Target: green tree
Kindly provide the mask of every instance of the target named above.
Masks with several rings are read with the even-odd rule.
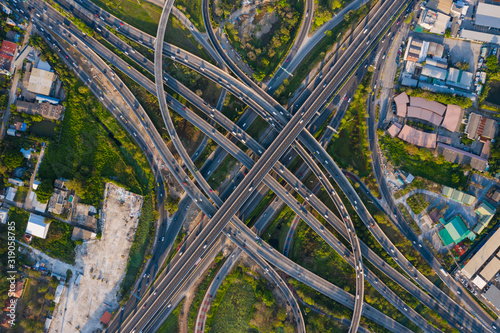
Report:
[[[51,196],[53,191],[53,187],[51,182],[49,181],[51,180],[43,180],[36,190],[37,200],[42,203],[47,203]]]
[[[496,73],[498,69],[498,60],[496,56],[495,55],[491,55],[486,58],[486,65],[488,69],[488,71],[492,73]]]
[[[265,305],[269,307],[270,307],[274,304],[275,300],[271,290],[267,289],[266,289],[262,291],[262,300]]]
[[[8,150],[2,157],[3,164],[10,170],[12,170],[23,165],[24,163],[24,157],[22,153],[18,150]]]

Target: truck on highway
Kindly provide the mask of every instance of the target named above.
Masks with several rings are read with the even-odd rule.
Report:
[[[441,273],[446,277],[448,276],[448,273],[442,268],[440,268]]]

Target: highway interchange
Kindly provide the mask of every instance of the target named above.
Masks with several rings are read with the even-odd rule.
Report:
[[[358,298],[338,292],[330,297],[340,302],[340,294],[355,309],[351,329],[356,330],[361,312],[370,318],[368,313],[377,311],[362,303],[363,278],[366,273],[366,278],[376,289],[378,284],[383,295],[426,331],[433,331],[419,315],[381,285],[370,271],[362,267],[361,254],[373,263],[378,260],[389,276],[401,275],[396,281],[427,306],[436,308],[440,314],[456,327],[473,331],[488,331],[491,322],[479,307],[473,310],[482,319],[481,323],[434,286],[406,261],[377,226],[369,228],[386,251],[398,259],[399,266],[435,299],[430,297],[373,253],[357,239],[354,229],[340,198],[334,192],[328,178],[313,160],[314,157],[338,184],[367,226],[371,226],[373,220],[352,187],[334,162],[309,132],[304,129],[317,112],[322,110],[348,76],[369,50],[371,45],[385,28],[374,29],[374,36],[358,34],[351,45],[357,52],[344,52],[336,62],[341,62],[342,56],[352,58],[350,67],[344,65],[339,69],[332,66],[318,86],[326,89],[312,89],[296,102],[297,110],[285,110],[257,86],[238,76],[238,69],[219,52],[225,63],[244,83],[240,82],[209,63],[171,45],[163,45],[163,38],[156,40],[139,33],[135,35],[162,50],[170,57],[194,69],[218,83],[250,105],[255,111],[277,129],[274,141],[267,147],[262,146],[217,110],[205,105],[201,99],[171,77],[162,72],[162,52],[155,52],[155,65],[156,89],[148,80],[90,37],[85,37],[75,26],[64,28],[71,32],[73,39],[67,36],[70,45],[77,41],[76,46],[82,54],[93,51],[100,55],[158,96],[168,130],[185,165],[196,180],[195,186],[164,145],[139,104],[130,93],[124,97],[130,105],[131,117],[126,126],[133,126],[132,133],[137,133],[154,155],[160,158],[187,192],[210,218],[210,228],[206,226],[195,238],[192,234],[185,244],[182,256],[176,256],[170,265],[171,269],[157,278],[154,289],[162,291],[155,295],[150,294],[142,301],[150,306],[144,312],[140,306],[121,323],[120,331],[147,328],[152,322],[151,317],[172,302],[181,286],[194,275],[196,269],[195,260],[206,257],[213,245],[219,241],[221,232],[230,233],[225,225],[230,221],[233,228],[238,228],[247,241],[242,244],[233,237],[234,242],[255,258],[258,253],[276,267],[319,290],[324,290],[328,283],[320,278],[299,268],[294,264],[282,258],[267,245],[260,246],[256,244],[254,235],[234,215],[247,200],[261,180],[271,189],[338,252],[342,254],[360,273],[356,281]],[[218,198],[195,167],[176,135],[168,113],[168,106],[193,123],[228,152],[241,161],[250,171],[224,201]],[[343,222],[318,199],[304,188],[301,183],[279,160],[290,154],[289,147],[293,145],[304,161],[322,182],[343,217]],[[268,174],[272,168],[353,245],[354,256],[327,230],[311,214],[307,214],[285,188]],[[235,133],[234,137],[248,147],[259,158],[256,162],[241,150],[228,138],[217,131],[206,121],[164,93],[163,82],[230,132]],[[167,1],[160,22],[158,35],[164,35],[169,12],[173,1]],[[385,326],[405,330],[378,312],[378,321],[387,321]],[[48,18],[56,17],[58,13],[46,7],[49,14],[45,13]],[[439,265],[429,252],[425,259]],[[100,72],[111,71],[102,61]],[[388,18],[396,14],[397,9],[384,13]],[[53,28],[58,29],[62,19],[54,21]],[[38,6],[40,14],[45,6],[41,1]],[[396,223],[403,226],[402,219],[397,215]],[[45,29],[51,27],[50,22],[42,22]],[[218,41],[210,39],[217,51]],[[140,61],[142,65],[152,66],[148,61]],[[125,96],[129,89],[118,89]],[[418,250],[422,253],[426,248],[418,246]],[[90,48],[80,48],[87,42]],[[366,47],[355,47],[364,44],[367,38]],[[96,63],[100,57],[91,57]],[[216,209],[206,196],[216,204]],[[113,39],[114,34],[109,34],[108,38]]]

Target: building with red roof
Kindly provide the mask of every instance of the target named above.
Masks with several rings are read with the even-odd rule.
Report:
[[[103,315],[100,320],[103,324],[107,325],[110,321],[112,316],[107,310]]]
[[[4,40],[0,49],[0,53],[8,55],[12,57],[14,57],[15,54],[17,49],[17,44],[6,40]]]

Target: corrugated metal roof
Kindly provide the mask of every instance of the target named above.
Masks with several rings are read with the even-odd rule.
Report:
[[[405,125],[398,135],[399,138],[409,143],[413,144],[417,146],[428,148],[436,148],[437,133],[428,133],[418,130],[407,125]]]
[[[414,106],[431,111],[441,116],[443,116],[446,110],[446,106],[440,103],[434,101],[426,100],[425,98],[419,97],[415,97],[411,96],[410,99],[410,106]]]
[[[500,244],[500,229],[497,229],[490,237],[486,243],[474,254],[469,261],[462,270],[462,272],[469,280],[494,253],[498,248]]]
[[[477,7],[475,22],[478,25],[496,28],[500,28],[500,6],[496,5],[488,4],[480,2]]]
[[[423,66],[421,74],[425,76],[432,77],[441,80],[446,80],[447,74],[447,70],[435,66],[429,65],[428,66],[427,64]]]
[[[466,39],[474,40],[483,42],[490,43],[500,44],[500,35],[496,35],[482,32],[465,29],[462,29],[460,33],[460,37]]]
[[[500,261],[497,257],[493,257],[491,261],[481,270],[480,274],[486,281],[490,281],[494,276],[500,269]]]
[[[442,127],[452,132],[456,131],[457,130],[463,116],[461,107],[456,105],[447,105],[447,107],[445,115],[442,123],[441,126]]]
[[[446,14],[449,14],[451,10],[453,0],[430,0],[427,5],[426,7],[434,10],[438,10],[441,11]]]
[[[494,285],[492,285],[483,295],[490,303],[498,309],[500,310],[500,290]]]

